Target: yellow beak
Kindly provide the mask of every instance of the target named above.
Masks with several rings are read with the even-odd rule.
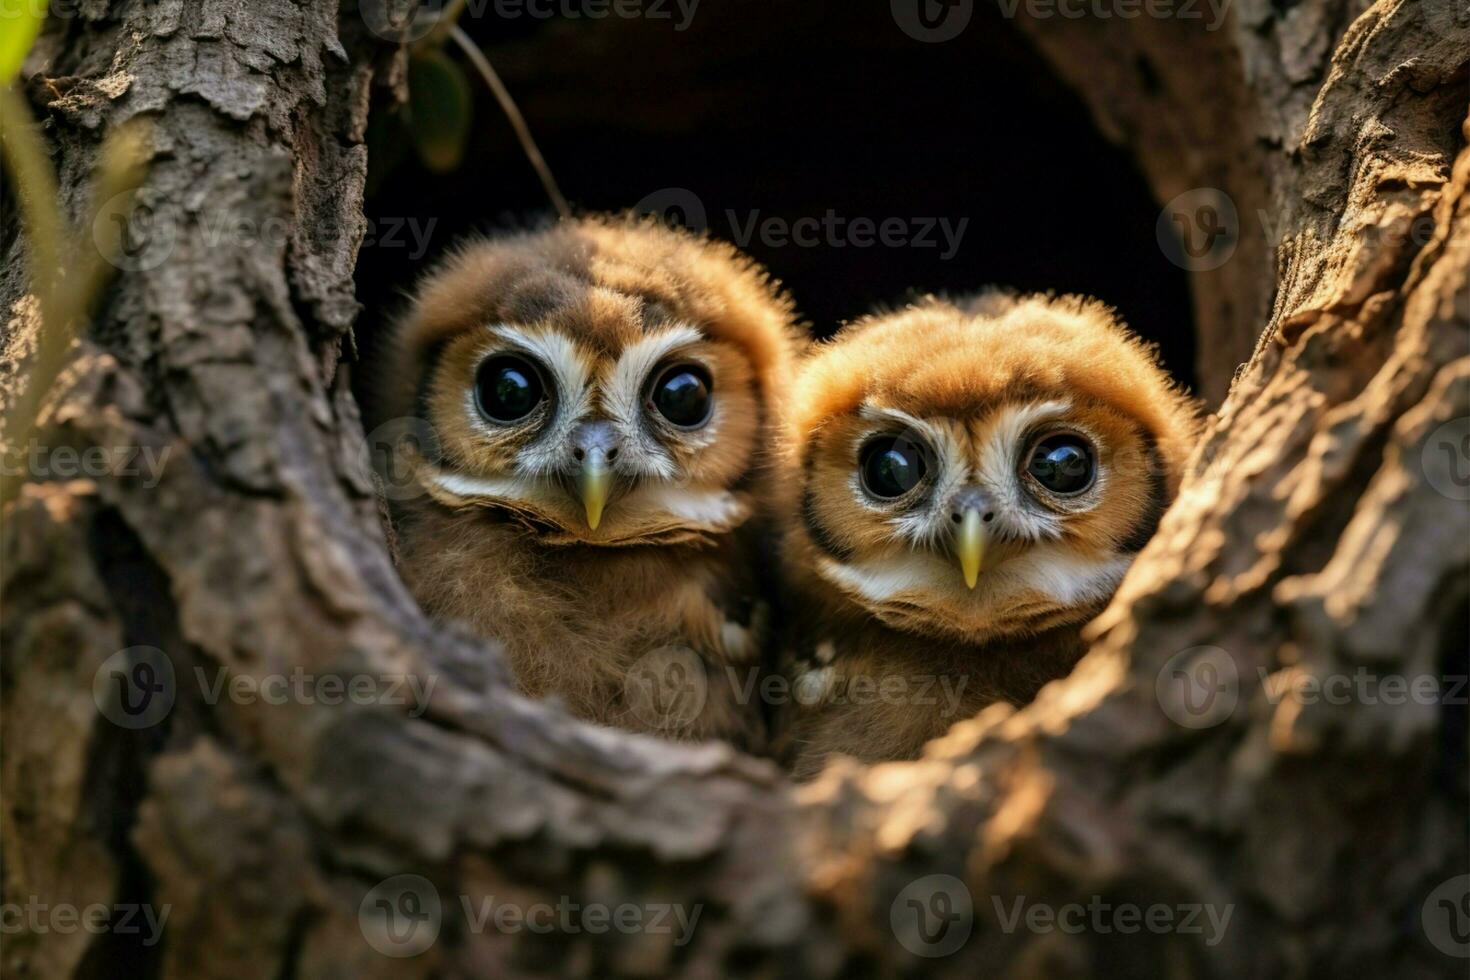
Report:
[[[972,589],[976,586],[985,551],[986,537],[979,509],[969,508],[964,511],[962,523],[955,541],[954,547],[968,588]]]
[[[602,452],[588,452],[578,476],[578,487],[585,510],[588,525],[590,529],[596,530],[600,524],[611,481],[611,475]]]

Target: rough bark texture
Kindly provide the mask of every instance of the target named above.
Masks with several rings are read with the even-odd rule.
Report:
[[[33,480],[6,518],[1,829],[5,902],[169,906],[163,942],[147,947],[124,933],[29,929],[5,937],[8,975],[322,976],[847,974],[1273,976],[1454,976],[1464,967],[1423,923],[1434,890],[1468,869],[1465,707],[1274,697],[1275,686],[1337,676],[1465,675],[1469,511],[1461,493],[1470,385],[1469,17],[1447,0],[1239,0],[1224,30],[1147,19],[1024,24],[1062,71],[1076,72],[1105,126],[1135,148],[1163,199],[1196,185],[1227,187],[1245,217],[1262,207],[1273,222],[1269,240],[1245,226],[1237,257],[1198,284],[1203,344],[1253,352],[1212,427],[1181,497],[1094,631],[1094,649],[1073,675],[1018,714],[998,707],[959,727],[915,764],[840,768],[794,792],[772,767],[717,746],[679,747],[584,726],[510,693],[494,652],[427,624],[392,571],[358,444],[361,427],[338,362],[355,313],[350,269],[362,234],[363,132],[372,87],[396,81],[396,55],[332,0],[87,1],[42,39],[27,92],[48,124],[69,207],[78,212],[99,135],[136,114],[155,116],[158,151],[143,195],[175,218],[168,261],[124,274],[48,404],[48,445],[146,447],[170,454],[157,487],[125,474]],[[284,673],[434,676],[429,710],[202,698],[194,668],[255,680]],[[474,929],[459,901],[672,903],[702,910],[686,945],[663,933]],[[1199,934],[1006,929],[999,909],[1096,901],[1232,909],[1222,940],[1209,946]],[[114,652],[140,644],[163,649],[179,678],[177,700],[164,722],[134,732],[99,714],[93,676]],[[388,959],[365,940],[358,907],[382,879],[421,874],[444,903],[439,938],[416,958]],[[915,938],[890,924],[933,873],[962,880],[975,910],[969,939],[943,959],[915,956]],[[22,242],[7,206],[0,283],[8,351],[23,350],[36,327],[24,298]],[[1200,726],[1170,671],[1204,661],[1236,676],[1217,691],[1233,709]],[[265,232],[220,236],[226,218]]]

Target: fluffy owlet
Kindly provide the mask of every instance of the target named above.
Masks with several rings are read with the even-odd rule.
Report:
[[[400,447],[399,470],[410,472],[413,493],[395,492],[392,513],[402,573],[421,604],[435,617],[460,621],[503,644],[519,686],[531,696],[556,696],[576,715],[615,726],[684,738],[720,737],[749,748],[763,742],[762,707],[750,694],[765,644],[759,568],[774,396],[786,392],[796,337],[791,304],[760,269],[728,247],[652,223],[594,218],[465,245],[422,285],[378,369],[381,416],[427,420],[431,435]]]
[[[924,743],[991,702],[1025,703],[1045,683],[1066,673],[1081,653],[1080,628],[1102,609],[1174,495],[1195,427],[1193,405],[1160,368],[1152,351],[1126,332],[1110,309],[1091,299],[989,293],[960,304],[930,299],[901,312],[859,321],[813,352],[802,366],[788,409],[787,519],[782,551],[796,609],[782,644],[791,688],[780,749],[801,777],[813,775],[833,752],[871,761],[916,757]]]

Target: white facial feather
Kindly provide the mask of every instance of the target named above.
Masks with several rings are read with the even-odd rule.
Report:
[[[517,464],[522,473],[552,474],[563,465],[563,444],[577,423],[591,408],[591,358],[582,352],[570,338],[555,330],[525,328],[499,323],[488,329],[494,339],[481,354],[482,358],[501,352],[516,352],[528,356],[551,375],[546,380],[554,392],[555,416],[548,421],[539,437],[517,453]],[[474,392],[471,388],[466,390],[465,411],[472,425],[483,430],[493,425],[482,418],[476,405]]]
[[[1038,591],[1062,606],[1078,605],[1111,594],[1131,563],[1131,556],[1112,557],[1100,560],[1084,558],[1055,543],[1042,543],[1029,548],[1026,552],[982,573],[976,591],[967,590],[952,559],[927,551],[914,551],[883,558],[844,564],[826,557],[818,562],[818,572],[831,583],[866,602],[879,603],[901,598],[906,594],[948,592],[960,597],[972,596],[978,610],[1030,590]]]
[[[1056,400],[1000,406],[990,419],[978,459],[971,462],[953,426],[920,419],[897,409],[865,405],[860,416],[879,424],[859,435],[857,446],[879,431],[904,431],[923,441],[933,452],[931,486],[923,500],[892,515],[888,520],[898,539],[916,547],[934,547],[950,530],[948,505],[954,494],[967,484],[975,484],[988,493],[996,505],[992,532],[1016,539],[1035,541],[1058,538],[1062,532],[1059,518],[1032,505],[1017,473],[1024,442],[1037,425],[1064,415],[1070,408],[1070,402]],[[864,493],[855,470],[850,482],[854,495],[865,507],[879,509]]]
[[[995,501],[998,526],[995,530],[1026,540],[1056,539],[1061,533],[1061,522],[1057,517],[1031,504],[1019,476],[1020,457],[1025,448],[1024,441],[1036,426],[1064,415],[1070,408],[1069,401],[1054,400],[1005,406],[997,411],[983,441],[973,478]]]
[[[574,338],[553,329],[531,329],[501,323],[488,329],[496,340],[483,351],[482,358],[505,350],[523,353],[545,369],[555,397],[555,413],[535,439],[516,454],[517,470],[532,476],[551,476],[566,470],[569,440],[579,423],[591,417],[599,406],[618,431],[623,450],[613,468],[622,475],[671,481],[679,478],[677,462],[649,431],[645,419],[644,394],[653,370],[684,348],[704,341],[702,333],[690,324],[677,324],[647,335],[625,349],[604,379],[593,378],[594,357],[579,348]],[[708,445],[718,438],[718,401],[714,417],[700,430],[684,437],[696,445]],[[480,416],[473,389],[467,389],[463,408],[473,427],[485,430],[493,426]]]
[[[721,488],[682,487],[656,484],[646,484],[609,503],[604,521],[611,537],[620,525],[642,526],[650,523],[675,524],[690,530],[719,534],[743,524],[751,514],[749,502],[742,496]],[[563,517],[575,524],[580,518],[580,509],[556,481],[524,476],[479,477],[447,470],[436,470],[427,475],[430,491],[464,503],[501,503],[516,509],[532,507],[546,517]]]
[[[565,494],[554,483],[536,478],[513,475],[485,477],[474,476],[449,470],[437,470],[430,475],[429,480],[434,486],[453,496],[467,500],[482,499],[488,500],[549,502],[554,499],[552,494]]]
[[[603,406],[618,431],[626,450],[627,465],[639,464],[640,474],[667,480],[677,479],[677,464],[671,455],[650,434],[644,421],[644,395],[652,372],[662,362],[671,358],[680,350],[703,341],[704,337],[694,326],[677,324],[645,336],[624,349],[601,388]],[[706,443],[714,440],[718,418],[712,418],[697,438]]]

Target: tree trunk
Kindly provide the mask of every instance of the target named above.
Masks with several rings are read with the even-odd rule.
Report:
[[[355,12],[328,0],[82,1],[53,23],[28,65],[30,102],[46,120],[67,207],[80,214],[99,137],[135,115],[153,116],[155,154],[140,200],[153,211],[149,243],[133,256],[52,394],[23,495],[5,516],[0,809],[8,976],[281,976],[866,974],[1192,976],[1463,976],[1470,916],[1465,703],[1470,500],[1470,17],[1450,0],[1239,0],[1219,32],[1190,19],[1023,20],[1042,51],[1093,101],[1101,125],[1133,149],[1163,202],[1196,188],[1226,189],[1241,220],[1233,260],[1195,276],[1202,349],[1245,357],[1176,504],[1093,631],[1088,658],[1025,711],[992,707],[907,764],[838,767],[797,791],[770,765],[717,746],[679,746],[593,728],[512,693],[495,651],[425,621],[391,568],[342,361],[356,311],[351,273],[363,234],[364,128],[373,89],[397,85],[402,59]],[[6,360],[28,351],[37,331],[14,207],[0,227]],[[427,712],[368,698],[269,695],[291,677],[432,680]],[[109,928],[65,928],[55,910],[105,905]],[[1203,235],[1220,197],[1207,191],[1176,205]],[[103,448],[110,465],[69,469],[55,447]],[[159,943],[129,904],[167,915]],[[587,915],[630,902],[627,928]],[[538,918],[481,920],[487,901]]]

